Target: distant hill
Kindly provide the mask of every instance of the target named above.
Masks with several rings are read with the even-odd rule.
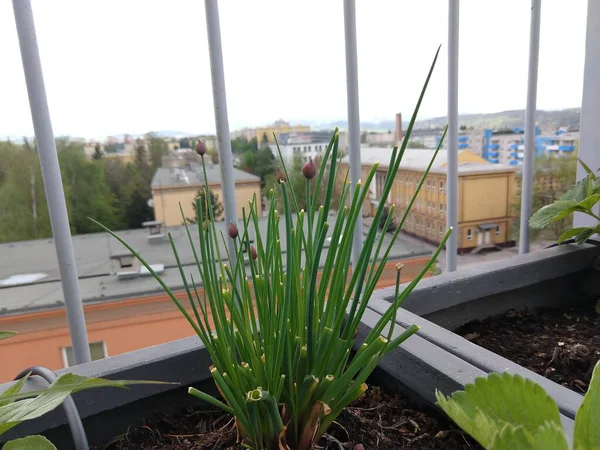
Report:
[[[512,110],[502,112],[483,114],[463,114],[459,116],[459,124],[467,127],[499,129],[504,128],[523,127],[525,118],[525,110]],[[579,127],[580,112],[580,108],[571,108],[569,109],[546,111],[538,110],[536,114],[536,122],[541,128]],[[395,127],[395,123],[392,119],[388,121],[374,122],[361,122],[361,130],[384,131],[393,131]],[[437,128],[445,126],[447,120],[445,116],[422,120],[415,122],[415,128]],[[313,125],[313,128],[331,129],[337,126],[341,129],[347,128],[347,122],[343,120],[326,123]],[[408,121],[404,121],[403,126],[405,129],[408,125]]]

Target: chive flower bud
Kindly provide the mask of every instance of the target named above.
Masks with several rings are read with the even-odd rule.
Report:
[[[316,167],[312,160],[312,158],[310,158],[308,162],[305,163],[302,167],[302,173],[305,177],[306,179],[310,180],[314,178],[316,174]]]
[[[286,182],[287,180],[287,178],[284,171],[278,166],[276,174],[276,178],[277,182],[282,183]]]
[[[233,221],[230,221],[228,231],[229,235],[232,239],[236,239],[238,237],[239,233],[237,226]]]
[[[252,259],[255,260],[258,258],[258,255],[256,250],[254,246],[252,244],[250,247],[250,251]]]
[[[196,150],[197,154],[203,157],[206,153],[206,148],[205,144],[202,140],[198,140],[196,147]]]

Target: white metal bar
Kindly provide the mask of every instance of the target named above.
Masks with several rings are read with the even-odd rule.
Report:
[[[459,127],[458,118],[458,69],[459,47],[459,0],[449,0],[448,27],[448,140],[447,146],[448,150],[447,167],[447,228],[453,227],[453,231],[446,243],[446,270],[451,272],[456,270],[457,261],[457,247],[459,231],[458,226],[458,131]]]
[[[48,106],[31,4],[30,0],[13,0],[13,8],[34,129],[50,219],[53,233],[72,344],[76,365],[91,361],[85,321],[79,288],[78,278],[65,199],[55,141]]]
[[[600,140],[600,82],[600,2],[596,0],[588,0],[586,42],[583,87],[583,94],[580,124],[580,139],[578,153],[578,157],[593,170],[600,168],[600,151],[598,147]],[[597,224],[595,218],[576,212],[574,219],[574,227],[580,227],[591,226]],[[586,177],[586,171],[579,165],[577,169],[577,180]],[[594,208],[596,215],[600,214],[599,204]]]
[[[205,9],[211,69],[212,85],[218,148],[223,194],[223,200],[226,223],[233,222],[237,224],[237,211],[234,176],[233,171],[233,163],[228,118],[221,38],[218,4],[218,0],[205,0]],[[236,255],[235,244],[232,239],[227,239],[232,265],[236,265]]]
[[[347,94],[348,122],[348,143],[350,167],[351,191],[351,198],[355,187],[361,176],[360,133],[359,103],[358,88],[357,38],[356,33],[356,19],[355,0],[344,0],[344,18],[345,40],[346,68]],[[363,245],[363,231],[362,206],[354,232],[352,252],[352,264],[355,268]]]
[[[528,84],[527,91],[527,100],[525,120],[524,158],[522,171],[521,192],[520,230],[519,247],[519,254],[527,254],[530,250],[530,238],[529,219],[532,214],[533,170],[535,151],[535,122],[538,74],[539,47],[540,27],[541,0],[531,0],[531,16],[529,50]]]

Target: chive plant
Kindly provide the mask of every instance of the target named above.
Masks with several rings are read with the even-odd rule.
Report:
[[[199,240],[195,243],[186,223],[186,231],[197,266],[191,274],[185,271],[170,233],[169,239],[186,292],[189,309],[180,301],[147,262],[121,238],[107,229],[118,240],[151,272],[197,333],[212,358],[211,373],[222,400],[192,388],[191,394],[233,415],[243,444],[254,449],[283,449],[302,450],[312,448],[344,408],[367,390],[365,382],[382,358],[418,330],[416,324],[399,333],[395,328],[397,310],[435,261],[452,230],[447,232],[438,249],[416,278],[401,290],[400,285],[401,264],[397,266],[395,297],[389,307],[354,354],[352,350],[361,320],[388,260],[392,248],[441,146],[445,133],[394,233],[387,233],[395,208],[393,204],[380,232],[377,226],[381,218],[420,106],[439,52],[438,48],[401,147],[393,148],[379,204],[355,267],[350,270],[353,233],[379,164],[374,164],[364,181],[357,183],[351,191],[347,173],[342,173],[338,129],[334,131],[318,169],[311,160],[301,169],[306,181],[306,208],[300,211],[295,192],[290,189],[290,176],[279,150],[281,165],[277,172],[277,186],[269,192],[269,209],[266,218],[259,218],[256,196],[242,212],[242,228],[231,222],[226,235],[217,231],[211,207],[198,199],[196,205],[199,218],[207,208],[209,220],[197,224]],[[341,185],[340,210],[329,213],[335,187]],[[226,239],[235,240],[235,260],[227,249]],[[261,220],[266,220],[266,234],[258,228]],[[206,170],[203,164],[205,188],[208,192]],[[329,235],[331,246],[324,245]],[[204,158],[201,144],[198,153]],[[253,234],[255,246],[249,242]]]

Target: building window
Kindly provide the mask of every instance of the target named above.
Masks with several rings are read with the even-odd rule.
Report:
[[[89,343],[90,352],[92,361],[102,359],[108,356],[106,347],[105,342],[101,341],[102,342],[97,342]],[[63,357],[63,361],[65,368],[75,365],[74,353],[72,347],[63,347],[62,350]]]
[[[473,236],[472,235],[472,230],[471,228],[467,228],[467,240],[470,241],[471,241]]]
[[[427,182],[427,191],[430,191],[431,189],[431,180],[428,179]]]
[[[496,236],[500,236],[500,226],[496,226],[495,230],[495,234]]]
[[[445,181],[441,180],[439,182],[439,191],[441,194],[444,190],[444,182]]]
[[[444,207],[442,203],[440,203],[439,206],[439,215],[442,216],[443,216],[444,212]]]
[[[439,228],[438,233],[439,231],[439,237],[443,237],[443,225],[441,224],[439,224]]]

